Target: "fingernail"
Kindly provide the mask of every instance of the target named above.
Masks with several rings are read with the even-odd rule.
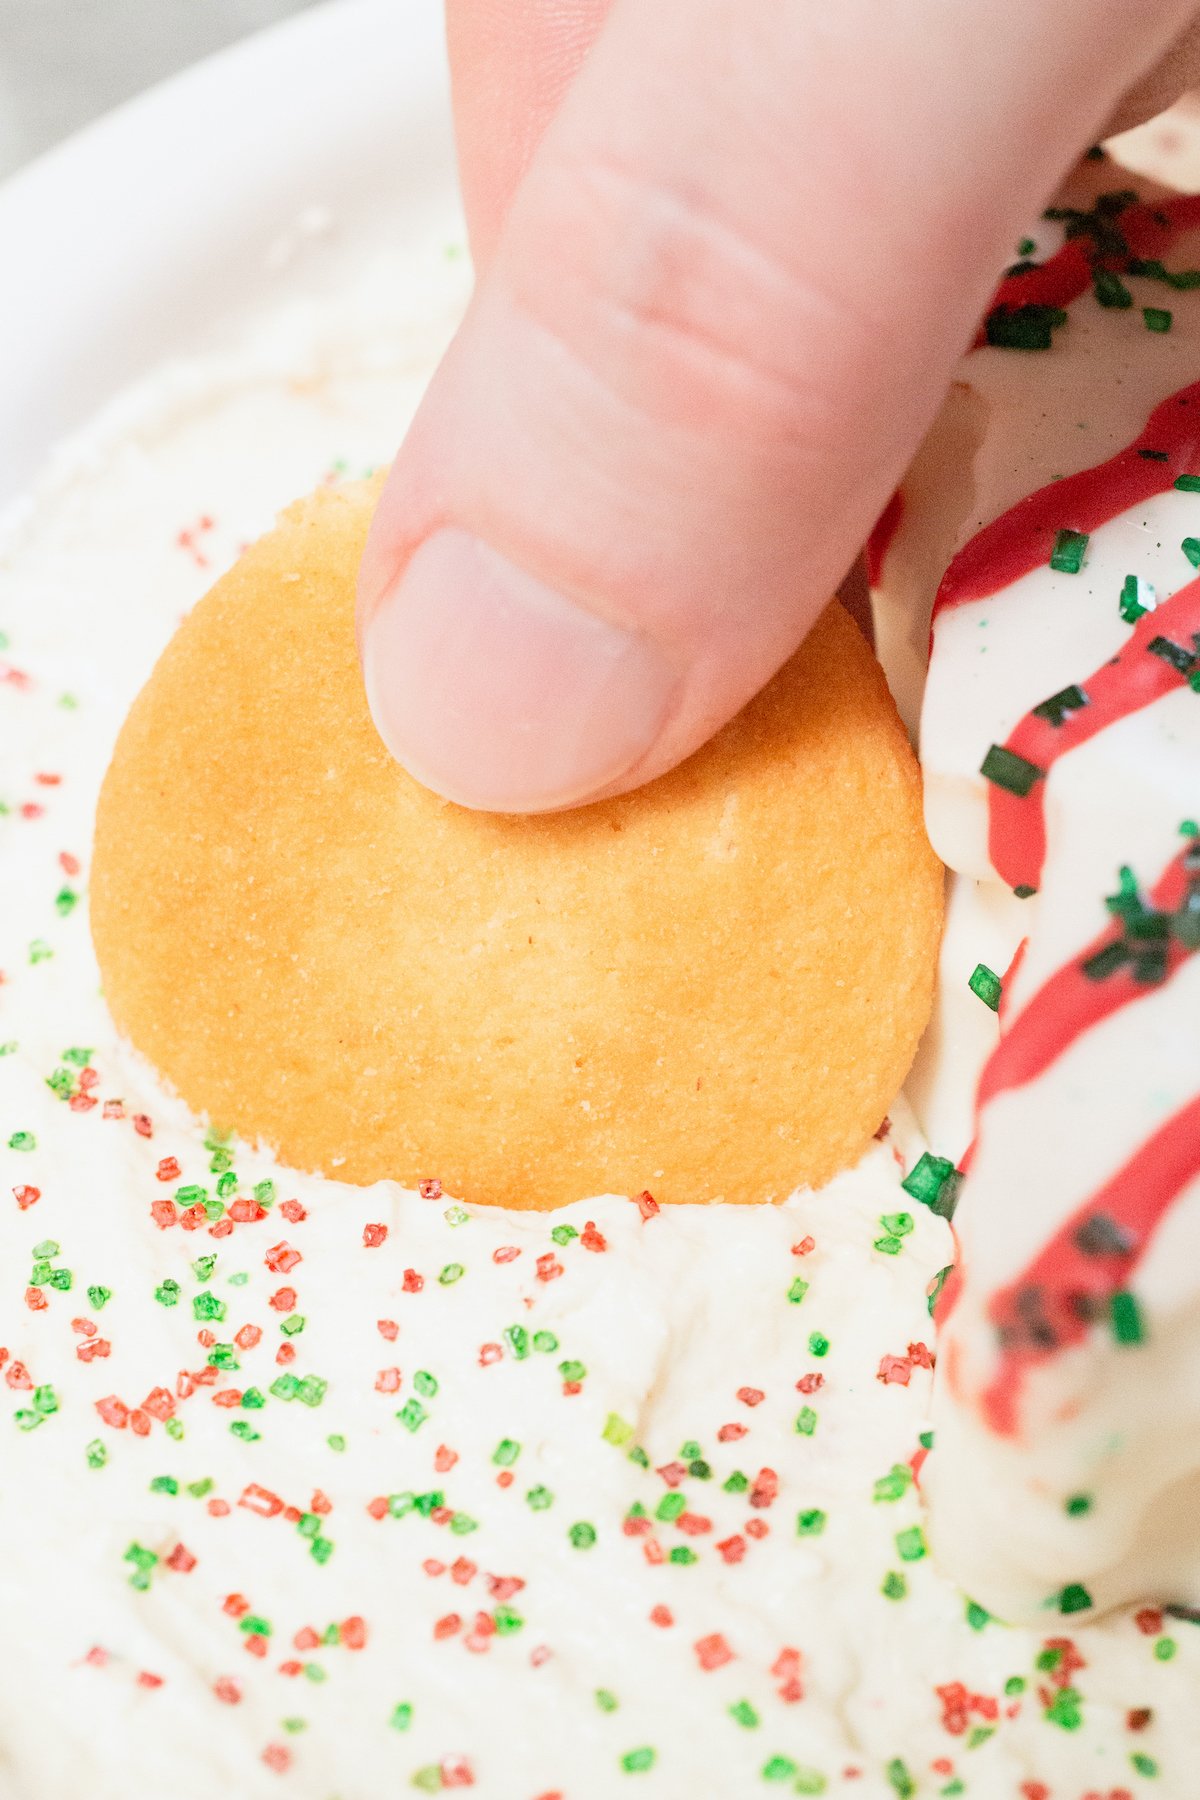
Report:
[[[585,801],[618,780],[641,759],[657,739],[680,679],[651,640],[608,623],[585,611],[462,529],[444,527],[418,548],[395,585],[387,590],[363,633],[362,658],[368,701],[376,727],[392,755],[421,782],[464,806],[497,811],[540,811]]]

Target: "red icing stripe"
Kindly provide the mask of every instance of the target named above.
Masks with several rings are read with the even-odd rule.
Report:
[[[933,617],[952,607],[989,597],[1035,569],[1048,564],[1057,531],[1067,528],[1090,533],[1129,508],[1170,488],[1179,473],[1200,473],[1200,381],[1177,392],[1155,409],[1138,439],[1107,461],[1037,490],[976,534],[952,560],[938,588]],[[1141,456],[1142,449],[1166,452],[1166,461]]]
[[[994,295],[989,312],[1001,307],[1014,311],[1028,305],[1066,307],[1090,288],[1094,267],[1119,271],[1126,269],[1129,258],[1115,255],[1096,256],[1090,240],[1081,237],[1068,240],[1056,254],[1041,264],[1005,278]],[[1139,203],[1127,208],[1112,220],[1128,247],[1131,258],[1160,259],[1182,233],[1200,226],[1200,196],[1179,196],[1162,203]],[[987,341],[981,332],[977,346]]]
[[[1070,1346],[1084,1341],[1096,1320],[1106,1314],[1114,1295],[1123,1289],[1148,1247],[1154,1231],[1177,1198],[1200,1173],[1200,1100],[1199,1096],[1171,1117],[1056,1233],[1015,1283],[997,1293],[988,1309],[991,1321],[1004,1336],[998,1373],[983,1397],[983,1410],[991,1429],[1001,1435],[1012,1436],[1017,1430],[1017,1406],[1025,1374]],[[1111,1249],[1088,1253],[1078,1242],[1079,1233],[1090,1224],[1124,1242]]]
[[[1087,1030],[1153,990],[1135,978],[1127,966],[1098,981],[1083,973],[1083,963],[1122,938],[1119,920],[1040,987],[1002,1038],[983,1069],[977,1095],[977,1112],[1000,1093],[1025,1084],[1037,1078]],[[1176,910],[1185,900],[1189,886],[1185,864],[1190,844],[1173,860],[1148,896],[1157,911]],[[1172,938],[1166,952],[1166,979],[1170,978],[1190,953]]]
[[[1192,636],[1200,632],[1200,581],[1199,577],[1140,619],[1120,652],[1081,682],[1090,702],[1056,725],[1032,712],[1025,715],[1003,745],[1047,773],[1059,759],[1113,725],[1187,683],[1188,674],[1147,647],[1156,638],[1165,638],[1192,652]],[[1039,888],[1046,851],[1045,779],[1041,779],[1023,797],[989,782],[989,856],[999,876],[1012,887]]]

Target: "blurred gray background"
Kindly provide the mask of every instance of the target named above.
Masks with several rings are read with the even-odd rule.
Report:
[[[315,5],[318,0],[0,0],[0,178],[88,121],[169,74],[246,34]]]

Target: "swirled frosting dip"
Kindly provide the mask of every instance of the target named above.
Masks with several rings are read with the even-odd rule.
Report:
[[[777,1208],[657,1207],[652,1196],[587,1198],[551,1216],[462,1207],[431,1178],[421,1193],[303,1178],[192,1120],[116,1039],[98,991],[86,920],[91,808],[120,719],[177,619],[280,504],[345,467],[354,475],[391,452],[453,310],[453,293],[422,333],[246,369],[165,372],[71,452],[7,528],[0,557],[0,1048],[0,1536],[5,1546],[0,1778],[2,1800],[121,1800],[138,1793],[341,1800],[469,1788],[490,1800],[822,1794],[870,1800],[1102,1800],[1191,1795],[1200,1758],[1200,1630],[1151,1606],[1086,1623],[1062,1606],[1008,1627],[930,1556],[917,1481],[929,1450],[934,1300],[954,1253],[929,1155],[956,1155],[941,1127],[996,1035],[994,1013],[966,984],[974,960],[1003,965],[1013,928],[1001,909],[955,903],[938,1031],[914,1087],[933,1134],[929,1148],[902,1100],[858,1168]],[[979,1576],[1001,1567],[1007,1525],[983,1507]],[[1119,849],[1143,882],[1161,879],[1142,821]],[[193,696],[221,731],[221,691]]]

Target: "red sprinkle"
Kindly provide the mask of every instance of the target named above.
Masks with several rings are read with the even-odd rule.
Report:
[[[717,1632],[697,1640],[693,1646],[702,1670],[709,1671],[721,1667],[733,1659],[734,1654],[723,1634]]]

